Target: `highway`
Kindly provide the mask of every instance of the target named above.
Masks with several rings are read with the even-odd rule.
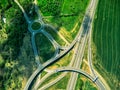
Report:
[[[92,64],[92,50],[91,50],[91,43],[92,42],[91,39],[92,39],[92,26],[90,27],[89,40],[88,40],[88,64],[90,68],[90,70],[93,77],[96,78],[98,77],[97,74],[95,72]],[[97,84],[99,88],[102,90],[105,90],[105,87],[100,80],[97,80],[96,84],[98,82],[98,84]],[[89,10],[93,12],[93,16],[95,14],[95,10],[93,9]],[[94,21],[92,20],[91,23]],[[96,2],[97,3],[97,2]],[[97,5],[97,4],[96,5]],[[96,7],[96,6],[95,6]]]
[[[82,59],[84,54],[85,46],[85,45],[87,41],[87,36],[85,33],[85,37],[82,38],[80,42],[77,42],[78,46],[77,51],[74,53],[76,53],[76,57],[74,58],[74,62],[73,67],[78,68],[79,68],[82,63]],[[75,80],[76,82],[78,74],[74,73],[71,73],[71,76],[68,83],[67,90],[74,90],[76,84]]]
[[[96,7],[97,3],[96,5],[96,0],[92,0],[87,10],[86,9],[86,13],[85,16],[81,25],[81,27],[78,33],[72,43],[67,47],[66,47],[64,51],[58,55],[57,55],[59,47],[60,48],[61,48],[60,46],[53,38],[49,33],[45,32],[44,27],[46,25],[42,20],[42,18],[40,14],[39,10],[37,6],[37,2],[36,0],[34,1],[36,13],[37,13],[39,18],[37,19],[39,20],[30,21],[26,13],[25,14],[25,10],[22,7],[17,0],[14,0],[20,8],[21,9],[28,24],[28,30],[30,31],[32,35],[31,40],[32,38],[32,45],[35,57],[36,62],[38,65],[38,67],[30,77],[24,89],[24,90],[28,90],[31,85],[31,84],[34,80],[44,69],[60,59],[62,57],[68,53],[75,45],[78,45],[78,48],[75,53],[76,53],[76,56],[74,60],[75,61],[74,64],[75,67],[78,68],[80,67],[82,62],[82,58],[84,54],[85,44],[86,46],[88,35],[89,37],[89,32],[90,26],[92,26],[91,20],[92,22],[94,15],[94,14]],[[41,65],[39,58],[38,53],[35,42],[35,35],[38,33],[43,33],[51,42],[55,48],[56,49],[56,53],[55,53],[54,57],[53,57],[43,64]],[[69,86],[68,90],[74,90],[75,88],[76,83],[77,79],[77,75],[78,74],[74,73],[72,74],[72,78],[70,78],[70,84],[67,85]],[[37,30],[33,30],[31,27],[34,22],[37,22],[41,24],[41,28],[40,28]],[[90,66],[92,69],[91,70],[93,71],[93,68],[92,68],[91,64],[92,63],[91,60],[91,49],[89,49],[89,60]],[[100,82],[99,84],[100,81],[96,79],[93,79],[97,81],[95,82],[98,86],[102,87],[103,86]],[[92,79],[91,77],[83,72],[80,74],[84,73],[85,76]],[[59,80],[57,78],[57,80],[55,82]],[[103,88],[100,90],[104,90]],[[52,85],[52,84],[53,83],[49,84]]]
[[[105,90],[105,87],[99,79],[98,81],[97,78],[98,78],[95,73],[92,65],[92,61],[91,48],[91,34],[92,30],[91,32],[92,25],[93,19],[94,16],[97,3],[97,0],[96,3],[94,0],[90,1],[92,2],[92,4],[90,6],[90,9],[88,7],[88,9],[91,14],[91,16],[89,16],[92,20],[86,20],[87,22],[91,21],[90,22],[91,25],[88,24],[88,25],[89,26],[85,25],[87,30],[88,29],[91,29],[86,31],[88,31],[87,35],[89,36],[89,40],[88,45],[89,43],[88,48],[88,56],[89,66],[92,73],[95,79],[96,78],[95,80],[97,80],[96,83],[96,84],[99,88],[101,90]],[[67,90],[75,90],[75,87],[78,75],[74,73],[72,73],[72,74],[67,87]],[[74,59],[76,60],[73,66],[74,67],[80,68],[82,60],[82,58],[77,59],[79,60]],[[79,55],[81,55],[81,58],[83,54],[78,53],[80,52],[75,52]],[[82,50],[83,49],[85,48],[83,47],[82,47],[79,45],[78,49],[80,46]],[[93,10],[92,7],[91,7],[92,5],[93,6]],[[95,3],[93,4],[93,1]],[[82,41],[81,43],[83,43]],[[83,51],[82,53],[84,53]],[[76,56],[77,58],[77,55]]]
[[[81,42],[78,42],[78,44],[79,44],[77,48],[78,48],[78,51],[76,52],[76,56],[74,61],[76,62],[74,63],[73,67],[77,68],[81,68],[80,67],[82,63],[82,58],[84,54],[85,46],[87,42],[87,39],[89,35],[88,33],[90,32],[90,26],[92,25],[91,20],[92,18],[93,20],[93,16],[92,15],[94,14],[91,13],[91,16],[89,10],[93,8],[94,8],[93,2],[94,3],[96,2],[92,0],[91,0],[91,4],[90,5],[87,9],[87,11],[85,15],[85,17],[83,21],[82,28],[81,28],[83,32],[82,34],[82,38]],[[67,86],[67,90],[75,90],[76,82],[77,82],[78,74],[74,73],[72,73]],[[91,6],[92,4],[92,8]]]
[[[90,35],[88,44],[89,44],[88,52],[89,54],[88,55],[89,64],[93,74],[94,74],[94,77],[97,79],[94,79],[94,81],[97,80],[96,82],[96,84],[99,87],[100,90],[105,90],[105,88],[104,86],[100,80],[97,80],[98,77],[95,75],[93,67],[92,67],[92,60],[91,61],[92,57],[91,57],[91,48],[90,45],[91,45],[91,31],[90,30],[87,30],[87,31],[89,31],[89,33],[87,33],[89,37]],[[77,84],[75,83],[77,81],[77,74],[75,75],[75,73],[72,74],[67,87],[67,90],[75,90],[75,85]],[[80,68],[80,66],[79,65],[81,65],[81,63],[80,62],[82,62],[82,58],[80,58],[78,60],[74,59],[77,60],[75,61],[75,65],[73,67],[75,67],[75,68],[77,67],[77,68]],[[93,18],[94,17],[94,12],[95,10],[90,10],[90,13],[92,13],[91,18]],[[81,55],[81,57],[82,57],[83,52],[82,53],[77,52],[77,54]],[[93,7],[96,7],[96,4],[93,5],[92,3]],[[80,46],[78,48],[81,47],[83,51],[84,48]],[[93,26],[88,24],[88,27],[90,29],[89,26]],[[87,22],[89,21],[87,20]],[[81,43],[83,43],[82,41]],[[93,14],[92,11],[93,11]],[[92,22],[91,23],[92,24]],[[77,57],[77,55],[76,56]],[[80,63],[78,64],[78,63]],[[95,6],[94,5],[95,5]],[[90,21],[90,20],[89,20]],[[93,20],[92,20],[93,21]],[[85,30],[86,31],[86,30]],[[85,45],[84,45],[85,46]],[[81,59],[81,60],[80,60]],[[77,61],[77,62],[76,61]],[[77,66],[78,66],[78,67]],[[86,75],[85,76],[86,76]]]
[[[92,63],[92,56],[91,43],[92,35],[91,37],[92,33],[92,25],[90,28],[88,43],[88,62],[91,74],[93,75],[91,76],[97,77],[94,71],[94,69]],[[92,19],[91,24],[93,21]]]

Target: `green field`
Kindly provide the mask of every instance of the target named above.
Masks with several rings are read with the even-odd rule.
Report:
[[[110,86],[112,90],[120,90],[120,5],[120,0],[99,0],[99,2],[95,18],[94,23],[93,40],[94,43],[97,49],[97,54],[95,58],[96,59],[95,64],[95,66],[100,72],[107,81]]]
[[[83,17],[85,13],[86,6],[88,5],[89,0],[68,0],[70,1],[66,0],[48,0],[50,1],[46,0],[39,0],[38,3],[38,4],[40,8],[40,10],[44,18],[44,20],[45,22],[50,24],[56,27],[59,32],[62,29],[60,28],[64,28],[65,32],[67,32],[68,33],[70,38],[68,40],[66,37],[67,40],[72,41],[77,33],[79,29],[79,27],[82,21]],[[75,27],[76,24],[78,24],[76,28]],[[72,30],[75,28],[75,31]]]

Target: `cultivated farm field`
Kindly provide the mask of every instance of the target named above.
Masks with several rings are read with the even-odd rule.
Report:
[[[120,90],[120,5],[120,0],[99,0],[98,6],[94,22],[93,40],[94,43],[97,49],[96,51],[97,53],[95,59],[95,66],[100,72],[105,79],[106,79],[112,90]]]

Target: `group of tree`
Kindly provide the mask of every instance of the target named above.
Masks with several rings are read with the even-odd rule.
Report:
[[[1,35],[0,40],[0,41],[2,40],[4,41],[0,42],[0,88],[3,90],[6,88],[6,90],[10,89],[9,88],[13,89],[22,87],[21,86],[21,81],[16,78],[17,75],[18,77],[20,73],[19,70],[15,70],[19,68],[12,67],[12,62],[16,62],[14,61],[18,59],[17,58],[19,55],[21,45],[22,47],[23,39],[24,38],[26,31],[27,33],[27,24],[20,9],[19,8],[13,1],[14,0],[0,0],[0,11],[1,15],[0,13],[1,19],[4,16],[6,18],[7,22],[5,23],[0,22],[1,27],[0,34]],[[6,40],[2,39],[5,38],[1,36],[4,36],[2,35],[1,34],[5,34],[7,35],[7,39]]]
[[[62,5],[63,1],[64,0],[43,0],[42,1],[41,0],[39,4],[40,8],[41,12],[42,11],[44,15],[51,15],[56,16],[60,15]]]

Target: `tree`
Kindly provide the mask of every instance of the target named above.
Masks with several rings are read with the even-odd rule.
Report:
[[[4,61],[1,55],[0,56],[0,67],[3,67],[4,65]]]

